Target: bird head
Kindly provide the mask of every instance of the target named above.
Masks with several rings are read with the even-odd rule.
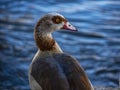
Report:
[[[35,28],[38,30],[43,31],[41,32],[51,33],[56,30],[64,30],[77,31],[77,29],[71,24],[70,24],[68,20],[64,18],[64,16],[58,13],[49,13],[45,15],[38,21],[38,22]]]

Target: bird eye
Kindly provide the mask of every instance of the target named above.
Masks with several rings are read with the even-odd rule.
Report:
[[[54,16],[52,19],[53,23],[58,24],[62,22],[62,19],[58,16]]]
[[[57,17],[55,21],[57,24],[61,23],[61,20],[58,18]]]

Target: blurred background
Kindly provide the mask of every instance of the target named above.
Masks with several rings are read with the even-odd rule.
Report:
[[[32,59],[35,54],[37,50],[34,40],[33,32],[34,26],[40,17],[45,14],[51,12],[58,12],[62,14],[74,25],[79,29],[79,32],[57,32],[53,33],[54,37],[61,47],[63,51],[72,55],[79,60],[80,63],[84,68],[89,78],[94,86],[118,87],[118,84],[120,72],[120,0],[71,0],[67,1],[63,0],[0,0],[0,90],[29,90],[28,75],[28,69]]]

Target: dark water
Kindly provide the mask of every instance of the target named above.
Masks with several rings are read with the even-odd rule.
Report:
[[[31,61],[33,57],[37,50],[34,40],[33,35],[33,29],[36,22],[40,17],[42,15],[49,12],[58,12],[62,14],[74,25],[79,29],[79,32],[54,32],[54,36],[60,45],[64,52],[66,52],[72,55],[77,58],[86,71],[93,85],[98,86],[107,86],[118,87],[118,81],[120,73],[120,0],[69,0],[69,2],[64,0],[43,0],[45,1],[39,0],[0,0],[0,90],[29,90],[28,77],[28,68]]]

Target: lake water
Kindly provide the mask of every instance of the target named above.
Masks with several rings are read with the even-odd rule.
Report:
[[[34,40],[33,32],[34,26],[39,18],[43,15],[49,12],[58,12],[62,14],[74,25],[79,29],[79,32],[56,32],[53,34],[56,40],[59,44],[63,50],[65,52],[70,54],[79,60],[80,63],[84,68],[89,78],[94,86],[105,86],[118,87],[119,83],[120,69],[120,1],[118,0],[71,0],[67,1],[63,0],[43,0],[45,1],[39,0],[34,1],[32,0],[1,0],[0,3],[0,90],[29,90],[28,75],[28,71],[29,65],[33,57],[37,50]]]

